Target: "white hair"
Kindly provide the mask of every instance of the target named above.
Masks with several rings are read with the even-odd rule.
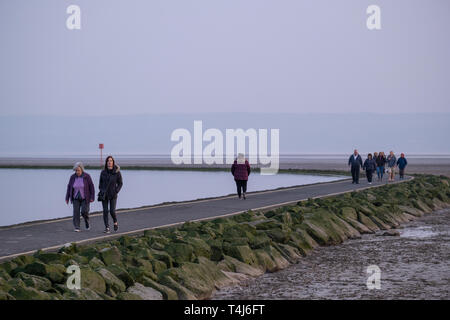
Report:
[[[74,166],[73,167],[73,171],[76,171],[78,167],[82,170],[83,173],[84,171],[84,167],[82,162],[76,162]]]

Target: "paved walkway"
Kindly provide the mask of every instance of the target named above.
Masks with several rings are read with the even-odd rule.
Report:
[[[277,190],[249,193],[246,200],[240,200],[235,196],[231,196],[209,199],[154,206],[142,208],[118,211],[119,230],[108,235],[103,233],[104,228],[102,214],[93,214],[90,219],[91,229],[88,231],[83,228],[85,222],[81,221],[82,231],[78,233],[73,232],[72,218],[67,218],[44,222],[40,222],[0,229],[0,261],[9,259],[22,254],[30,254],[39,249],[48,250],[58,249],[68,242],[84,243],[108,239],[126,234],[139,233],[152,228],[174,225],[190,221],[227,216],[244,212],[250,209],[265,209],[295,202],[311,198],[337,194],[373,187],[380,186],[380,183],[375,182],[370,186],[363,177],[358,185],[352,184],[350,179],[288,188]],[[407,176],[406,180],[413,179]]]

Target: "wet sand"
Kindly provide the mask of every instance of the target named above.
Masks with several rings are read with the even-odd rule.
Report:
[[[296,264],[276,273],[267,273],[260,277],[243,284],[218,291],[212,299],[252,299],[256,300],[269,299],[273,300],[278,299],[450,299],[450,210],[446,209],[423,217],[404,225],[400,230],[400,237],[369,235],[365,235],[360,239],[347,241],[341,245],[317,248],[307,257],[303,258]],[[377,265],[381,270],[381,288],[369,290],[366,284],[369,275],[366,268],[371,265]]]

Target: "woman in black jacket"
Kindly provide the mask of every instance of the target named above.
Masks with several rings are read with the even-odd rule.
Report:
[[[103,209],[103,216],[105,227],[105,233],[110,233],[108,217],[109,212],[114,222],[114,231],[118,231],[118,224],[116,214],[116,208],[117,196],[121,189],[123,184],[122,177],[119,166],[115,164],[114,158],[112,156],[108,156],[106,159],[104,168],[100,175],[99,189],[100,189],[99,195],[99,199],[102,203]],[[109,204],[109,210],[107,209]]]

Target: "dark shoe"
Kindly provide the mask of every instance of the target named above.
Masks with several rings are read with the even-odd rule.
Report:
[[[86,219],[85,221],[85,225],[87,230],[90,230],[90,226],[88,221]]]
[[[114,231],[117,231],[118,229],[118,223],[115,223],[114,226]]]
[[[104,232],[104,233],[109,234],[110,232],[110,231],[109,227],[105,229]]]
[[[246,197],[245,193],[243,193],[243,194],[243,198],[245,201]]]

